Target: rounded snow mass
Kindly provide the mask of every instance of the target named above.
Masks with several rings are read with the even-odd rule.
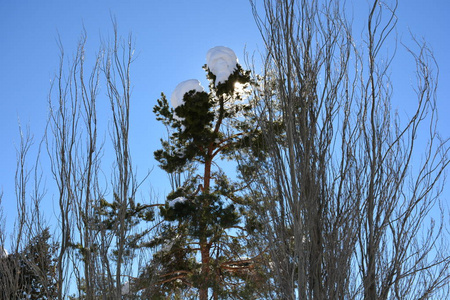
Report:
[[[237,56],[232,49],[222,46],[218,46],[213,48],[208,51],[206,57],[207,61],[207,65],[210,71],[216,76],[215,85],[217,85],[220,83],[224,83],[235,70],[238,62]]]
[[[182,197],[178,197],[175,199],[170,201],[169,203],[169,207],[173,207],[172,208],[174,207],[176,203],[183,203],[188,200],[186,199],[188,198]]]
[[[4,249],[1,245],[0,248],[0,258],[5,258],[9,255],[6,249]]]
[[[192,90],[194,90],[198,92],[203,92],[204,90],[199,81],[195,79],[191,79],[182,82],[177,85],[171,96],[171,103],[174,108],[175,108],[183,104],[183,98],[185,94]]]

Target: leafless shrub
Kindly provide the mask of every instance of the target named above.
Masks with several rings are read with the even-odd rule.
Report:
[[[367,19],[367,36],[364,46],[357,46],[341,1],[318,1],[268,0],[264,3],[264,14],[260,15],[256,3],[252,1],[255,18],[265,42],[267,53],[264,64],[261,87],[255,98],[256,114],[260,116],[260,125],[265,135],[268,158],[265,162],[258,162],[257,182],[253,187],[254,193],[263,200],[257,208],[265,226],[266,236],[278,296],[285,299],[339,299],[343,298],[386,299],[428,298],[435,293],[445,292],[449,277],[449,252],[439,247],[443,232],[442,220],[427,226],[431,209],[436,207],[443,187],[443,173],[449,162],[447,156],[448,142],[440,139],[436,131],[437,118],[435,100],[436,79],[434,58],[426,45],[419,45],[419,52],[412,52],[417,66],[417,109],[406,122],[401,122],[392,111],[392,86],[388,71],[394,56],[382,57],[381,50],[396,24],[396,1],[391,7],[380,1],[373,1]],[[428,143],[420,162],[416,161],[418,144],[416,140],[420,130],[428,132]]]

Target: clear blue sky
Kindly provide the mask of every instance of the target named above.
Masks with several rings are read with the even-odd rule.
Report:
[[[143,191],[151,186],[160,194],[166,192],[167,181],[165,175],[157,169],[152,153],[159,147],[159,138],[165,134],[164,128],[155,122],[152,109],[163,90],[168,96],[179,82],[187,79],[196,78],[206,84],[202,66],[205,62],[205,55],[210,48],[221,45],[233,48],[242,63],[245,46],[249,52],[264,48],[260,36],[254,23],[250,6],[247,0],[135,1],[98,1],[0,0],[0,143],[0,188],[4,191],[3,204],[8,223],[12,222],[15,210],[14,175],[16,161],[15,146],[18,142],[18,120],[19,116],[23,125],[29,125],[38,142],[43,133],[48,110],[47,101],[50,83],[58,67],[59,51],[56,40],[59,34],[68,58],[74,53],[83,25],[88,33],[87,57],[94,55],[100,44],[100,38],[112,36],[111,15],[116,17],[121,35],[125,36],[132,32],[136,42],[137,59],[132,70],[133,91],[131,140],[134,162],[142,176],[149,168],[156,167]],[[397,31],[400,40],[410,45],[409,29],[419,38],[424,37],[432,48],[440,67],[440,86],[438,92],[438,104],[440,112],[440,130],[446,137],[450,136],[448,116],[450,112],[450,60],[448,56],[450,45],[450,4],[448,0],[400,0],[398,11],[399,21]],[[399,49],[398,59],[393,67],[393,79],[402,81],[401,86],[414,82],[412,59]],[[403,95],[409,95],[401,87],[395,90],[393,107],[401,109],[410,105]],[[358,4],[354,11],[355,15],[367,14],[366,1],[352,0]],[[46,196],[51,202],[51,194]],[[101,95],[106,94],[103,87]]]
[[[137,58],[132,68],[132,85],[133,83],[131,142],[133,162],[142,178],[149,169],[154,168],[147,184],[143,186],[142,193],[147,196],[151,188],[161,196],[168,192],[168,177],[156,167],[156,163],[153,159],[153,152],[160,147],[159,139],[166,134],[165,128],[156,121],[152,110],[162,91],[170,95],[175,86],[183,80],[197,78],[206,84],[202,65],[206,63],[206,52],[214,46],[223,45],[232,48],[243,61],[244,47],[253,52],[260,36],[253,21],[249,2],[242,0],[221,1],[0,1],[0,140],[4,146],[0,148],[0,188],[4,191],[3,204],[8,225],[12,225],[15,212],[14,175],[16,164],[15,145],[19,143],[18,124],[19,117],[23,126],[29,125],[35,137],[35,147],[44,131],[48,110],[47,101],[50,84],[59,65],[58,34],[61,39],[67,58],[71,58],[76,49],[77,43],[84,25],[88,36],[86,58],[94,57],[101,40],[112,36],[111,16],[116,17],[120,35],[126,37],[131,32],[136,43]],[[45,201],[47,217],[52,217],[52,210],[56,210],[51,203],[53,182],[49,176],[47,183],[49,190]],[[104,117],[102,126],[106,128],[110,113],[105,104],[105,110],[98,113]],[[99,99],[105,103],[106,88],[102,87]],[[110,167],[111,157],[105,157],[107,174]],[[48,171],[49,165],[42,168]],[[105,139],[110,138],[106,132]]]

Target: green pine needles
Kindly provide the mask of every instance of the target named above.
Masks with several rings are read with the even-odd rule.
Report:
[[[248,234],[245,223],[245,208],[249,199],[243,192],[245,183],[234,180],[221,167],[225,159],[233,159],[242,151],[252,151],[253,143],[260,136],[247,99],[251,83],[250,71],[246,71],[236,62],[236,67],[225,82],[215,84],[216,77],[205,64],[204,66],[209,82],[209,92],[198,90],[202,87],[185,92],[181,104],[172,109],[163,93],[154,109],[157,119],[162,122],[169,128],[171,133],[167,141],[161,140],[162,148],[154,153],[162,169],[174,176],[184,173],[187,179],[174,186],[174,190],[167,197],[165,205],[160,207],[160,215],[163,220],[159,236],[151,241],[148,245],[157,249],[151,262],[140,278],[143,296],[154,299],[163,298],[191,298],[207,299],[210,294],[216,299],[227,299],[232,295],[248,296],[256,281],[260,281],[263,277],[257,266],[257,257],[251,257],[246,240]]]

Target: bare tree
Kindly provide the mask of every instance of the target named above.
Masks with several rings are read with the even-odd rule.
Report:
[[[116,222],[114,231],[116,242],[116,268],[115,272],[116,288],[116,297],[120,298],[122,293],[121,289],[124,276],[130,275],[133,253],[127,250],[127,240],[131,232],[130,221],[128,215],[130,209],[134,209],[137,186],[136,178],[132,168],[131,156],[129,144],[130,112],[131,91],[130,68],[133,61],[134,48],[131,34],[126,42],[121,41],[118,36],[117,30],[117,26],[114,22],[114,43],[106,59],[104,69],[106,80],[108,97],[110,101],[113,121],[112,120],[111,138],[115,152],[116,158],[114,166],[114,172],[112,180],[113,186],[114,200],[117,205],[117,209]]]
[[[74,59],[70,60],[66,71],[63,46],[60,45],[61,54],[59,71],[56,80],[52,86],[49,98],[50,115],[47,138],[47,147],[51,162],[53,177],[58,187],[59,208],[58,221],[60,228],[59,240],[60,244],[57,270],[59,274],[59,299],[66,298],[70,281],[75,280],[80,294],[87,299],[93,299],[97,295],[102,295],[106,297],[115,285],[111,277],[108,277],[110,248],[112,238],[103,226],[97,213],[104,196],[106,187],[100,187],[99,180],[99,174],[101,165],[102,145],[98,140],[97,112],[96,108],[103,51],[99,51],[96,56],[87,78],[85,68],[85,46],[87,38],[86,32],[82,33]],[[74,276],[68,276],[69,269]]]
[[[334,299],[349,298],[382,299],[426,298],[438,292],[444,292],[449,279],[449,263],[448,252],[441,252],[438,243],[443,234],[441,225],[426,227],[432,209],[438,201],[443,184],[442,174],[448,164],[448,144],[440,139],[436,132],[435,80],[433,56],[425,45],[420,45],[418,54],[412,53],[417,65],[417,109],[406,123],[401,123],[391,110],[392,88],[388,72],[393,56],[381,57],[381,50],[396,24],[396,3],[391,7],[380,1],[372,1],[367,19],[366,38],[363,46],[357,46],[349,23],[344,14],[345,8],[342,1],[264,0],[264,14],[260,15],[256,2],[252,2],[255,18],[264,40],[267,52],[261,86],[254,105],[264,134],[268,158],[264,161],[254,161],[258,166],[253,174],[257,179],[252,191],[263,200],[255,208],[264,224],[277,296],[287,299]],[[415,142],[420,129],[428,126],[429,141],[420,164],[413,157],[417,151]]]
[[[79,136],[80,140],[76,149],[76,159],[74,172],[72,176],[75,180],[74,193],[74,206],[75,224],[78,236],[77,242],[73,241],[72,245],[77,250],[81,262],[83,275],[77,274],[77,281],[83,280],[85,297],[90,300],[97,294],[106,291],[101,287],[105,286],[101,280],[101,255],[99,254],[100,228],[97,223],[95,207],[104,194],[99,185],[99,177],[102,149],[102,144],[99,144],[97,136],[97,114],[96,105],[99,86],[99,79],[102,51],[98,52],[87,80],[85,76],[85,46],[87,37],[85,31],[78,44],[77,52],[72,65],[73,90],[79,103],[79,127],[77,131],[82,132]],[[74,269],[78,272],[78,268]]]
[[[27,165],[28,154],[33,143],[33,139],[28,130],[24,133],[19,122],[20,143],[16,150],[16,154],[17,162],[15,176],[15,188],[17,217],[14,224],[14,231],[12,235],[11,241],[12,252],[15,256],[6,255],[6,252],[2,253],[1,261],[0,265],[2,297],[7,299],[12,295],[16,295],[21,289],[20,283],[22,278],[21,273],[16,271],[20,268],[19,258],[19,253],[25,246],[30,239],[27,228],[31,224],[28,218],[27,195],[27,190],[30,178],[30,172]],[[2,228],[2,245],[5,245],[5,237],[4,228]],[[4,250],[2,246],[2,252]]]
[[[60,69],[57,78],[57,102],[53,106],[51,94],[50,99],[51,115],[49,125],[51,135],[47,140],[47,145],[50,156],[53,175],[59,190],[59,206],[60,244],[58,267],[60,285],[59,298],[65,298],[67,291],[61,287],[67,287],[71,278],[66,278],[68,269],[72,270],[80,292],[80,297],[91,299],[98,297],[106,299],[112,297],[119,299],[122,293],[122,277],[131,271],[132,253],[127,242],[132,224],[129,219],[130,210],[133,206],[137,186],[132,168],[128,137],[130,124],[130,100],[131,96],[130,69],[133,51],[130,37],[128,48],[123,48],[118,36],[116,24],[114,24],[114,43],[104,57],[104,51],[99,51],[95,59],[88,77],[85,77],[85,55],[86,33],[84,32],[79,42],[77,51],[67,70],[63,67],[64,59],[64,52],[61,45]],[[113,168],[112,181],[113,201],[109,202],[105,200],[105,186],[100,186],[99,179],[103,144],[98,142],[97,107],[100,77],[101,73],[105,75],[107,89],[112,115],[111,140],[116,158]],[[114,217],[101,215],[108,204]]]
[[[50,92],[49,97],[50,114],[47,137],[47,150],[50,158],[51,170],[53,177],[58,189],[57,197],[59,210],[58,219],[59,230],[58,235],[60,246],[58,254],[57,270],[58,274],[58,299],[66,298],[67,290],[68,275],[70,260],[69,254],[73,243],[74,219],[75,192],[77,177],[73,177],[76,172],[76,150],[78,139],[79,105],[77,91],[73,86],[73,82],[76,78],[76,73],[74,73],[75,63],[71,66],[67,77],[65,77],[64,66],[64,51],[62,45],[60,45],[61,54],[60,59],[59,69],[56,80],[53,81]],[[55,97],[56,101],[52,99]]]
[[[447,140],[442,140],[436,131],[437,113],[435,94],[437,80],[434,71],[437,67],[434,57],[426,45],[419,44],[417,53],[410,51],[415,61],[417,83],[415,90],[417,97],[417,108],[405,125],[397,118],[393,119],[390,106],[392,92],[388,75],[390,62],[393,58],[381,59],[380,52],[383,42],[395,26],[395,10],[397,3],[391,8],[380,2],[375,0],[368,17],[368,69],[365,78],[361,77],[361,105],[357,112],[361,133],[358,160],[366,162],[361,167],[359,190],[363,201],[362,213],[363,219],[359,240],[358,262],[363,284],[365,299],[410,298],[422,299],[428,298],[438,292],[444,292],[449,279],[450,256],[438,241],[442,238],[442,219],[436,223],[431,219],[430,211],[438,202],[444,183],[442,175],[449,162],[447,154],[449,150]],[[428,132],[427,144],[420,153],[416,149],[417,141],[421,130]],[[389,11],[391,16],[385,20],[382,16],[383,9]],[[414,156],[422,156],[419,163]]]
[[[134,51],[131,36],[127,43],[121,41],[118,35],[117,25],[114,21],[114,41],[112,45],[106,45],[96,55],[92,63],[87,64],[85,50],[87,35],[83,31],[76,53],[66,66],[64,50],[60,43],[61,54],[59,71],[52,85],[49,97],[50,114],[46,139],[46,144],[50,159],[51,171],[58,190],[57,194],[59,210],[57,214],[59,228],[56,239],[59,243],[57,264],[58,282],[58,299],[65,299],[73,282],[77,285],[79,292],[72,296],[81,299],[118,299],[122,297],[122,289],[124,282],[129,280],[133,270],[134,249],[131,244],[135,234],[141,237],[149,233],[151,229],[146,229],[141,232],[135,230],[139,222],[139,216],[144,215],[147,220],[151,219],[151,205],[135,204],[135,197],[138,186],[135,173],[132,167],[129,143],[131,87],[130,74]],[[115,158],[111,174],[112,200],[106,201],[108,184],[100,181],[103,164],[102,160],[104,144],[98,138],[97,106],[99,102],[99,90],[102,74],[104,76],[108,101],[111,109],[112,119],[110,130],[112,147]]]
[[[17,163],[15,175],[15,188],[17,208],[17,215],[10,241],[11,253],[4,252],[3,246],[0,258],[0,294],[3,299],[34,297],[54,298],[56,294],[55,275],[53,259],[57,246],[51,238],[43,215],[41,211],[41,201],[45,193],[42,187],[42,172],[39,165],[39,161],[41,150],[41,142],[37,150],[35,165],[29,168],[30,152],[33,153],[34,139],[28,127],[24,132],[19,121],[20,142],[16,150],[17,156]],[[0,244],[5,245],[5,233],[3,225],[0,229]],[[1,215],[2,223],[4,220]]]

